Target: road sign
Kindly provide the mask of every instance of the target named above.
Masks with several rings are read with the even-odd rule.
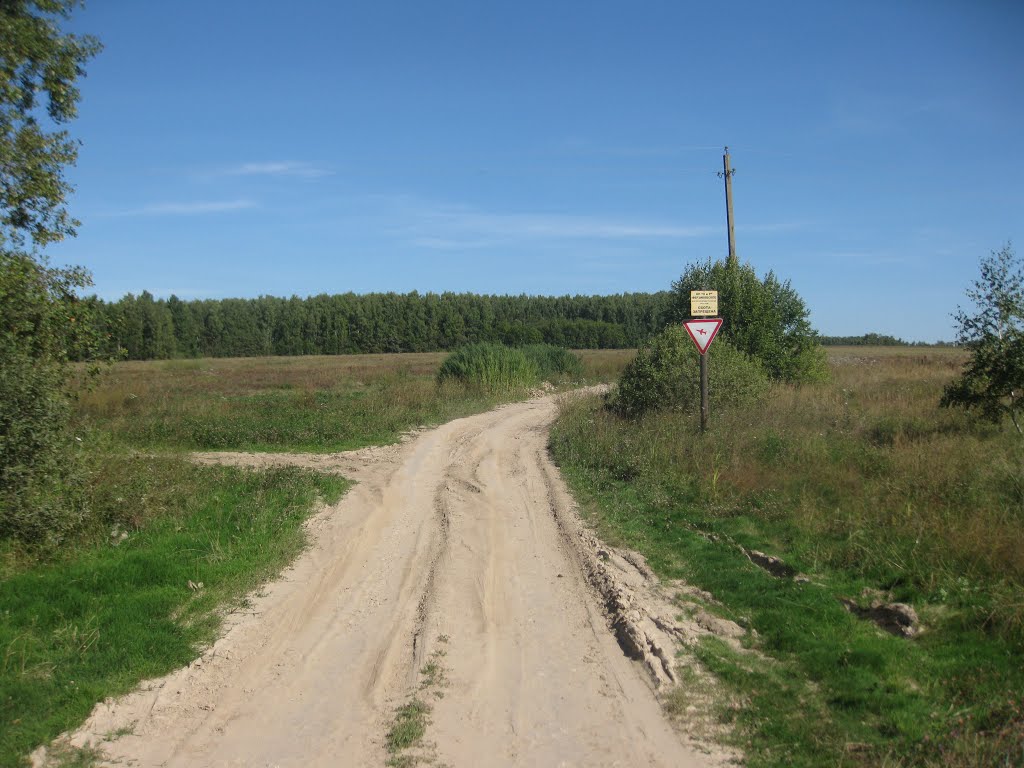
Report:
[[[691,316],[714,316],[718,314],[718,292],[715,290],[692,290],[690,293],[690,312]]]
[[[704,355],[717,334],[723,322],[722,318],[709,318],[711,319],[689,320],[684,323],[687,332],[697,347],[700,354]]]

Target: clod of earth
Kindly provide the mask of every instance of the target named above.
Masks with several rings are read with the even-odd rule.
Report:
[[[840,601],[848,611],[860,618],[872,621],[883,630],[896,636],[907,638],[912,638],[919,634],[920,630],[919,619],[914,608],[908,604],[895,602],[889,603],[877,599],[872,601],[868,606],[862,606],[853,599],[840,597]]]

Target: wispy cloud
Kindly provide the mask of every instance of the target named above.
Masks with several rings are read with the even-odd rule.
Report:
[[[716,229],[705,225],[683,225],[672,223],[590,215],[484,212],[458,206],[439,206],[415,211],[419,218],[418,228],[423,230],[420,239],[447,241],[488,243],[497,240],[534,239],[579,239],[602,240],[676,239],[704,237]]]
[[[218,175],[233,176],[262,176],[285,177],[316,178],[332,175],[332,171],[313,165],[307,162],[287,161],[271,161],[269,162],[249,162],[221,170]]]
[[[218,201],[172,202],[151,204],[132,209],[121,210],[107,215],[112,216],[178,216],[199,215],[237,211],[256,208],[258,203],[247,199],[235,199],[237,200]]]

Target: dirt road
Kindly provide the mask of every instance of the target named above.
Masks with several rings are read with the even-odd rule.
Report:
[[[398,708],[416,698],[431,707],[422,744],[406,754],[454,768],[485,766],[703,766],[721,762],[684,744],[663,718],[648,676],[672,674],[666,653],[643,628],[651,617],[632,611],[636,624],[615,626],[621,638],[640,636],[633,661],[625,655],[609,625],[608,608],[616,599],[594,587],[595,579],[621,583],[646,580],[640,563],[629,578],[613,578],[606,569],[626,561],[603,550],[589,551],[570,500],[546,449],[547,430],[557,411],[554,398],[545,397],[456,421],[418,435],[398,446],[324,456],[208,453],[202,460],[253,466],[288,463],[341,472],[358,482],[340,503],[319,513],[310,523],[313,545],[283,576],[227,621],[226,634],[193,665],[118,701],[101,704],[73,741],[98,743],[114,763],[142,766],[383,766],[390,756],[384,744]]]

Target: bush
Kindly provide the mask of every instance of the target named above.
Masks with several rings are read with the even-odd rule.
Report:
[[[541,379],[548,379],[557,378],[561,376],[576,377],[582,376],[583,370],[582,363],[578,357],[567,349],[551,345],[538,344],[522,347],[522,351],[530,361],[536,365]]]
[[[0,361],[0,501],[0,538],[15,538],[32,545],[55,545],[79,524],[80,513],[74,489],[79,482],[73,441],[67,426],[70,411],[67,362],[70,356],[88,359],[98,343],[87,305],[77,299],[75,291],[89,282],[86,273],[76,269],[50,269],[24,254],[0,250]]]
[[[720,261],[713,264],[689,266],[680,279],[673,284],[673,294],[668,315],[670,322],[680,323],[689,318],[690,290],[718,290],[720,314],[724,321],[718,341],[726,340],[737,349],[761,361],[767,374],[775,379],[793,382],[821,381],[828,378],[826,356],[809,321],[809,310],[788,281],[782,282],[770,271],[761,281],[750,264],[733,265]]]
[[[532,386],[539,382],[539,366],[530,359],[523,350],[490,343],[476,343],[458,349],[445,358],[436,376],[439,383],[452,380],[492,392],[503,392]]]
[[[634,418],[651,411],[663,409],[698,410],[700,401],[699,354],[682,326],[671,326],[653,339],[624,370],[617,388],[609,399],[609,407],[620,415]],[[709,397],[714,407],[753,403],[765,394],[769,385],[769,378],[762,365],[722,339],[717,339],[709,351]]]

